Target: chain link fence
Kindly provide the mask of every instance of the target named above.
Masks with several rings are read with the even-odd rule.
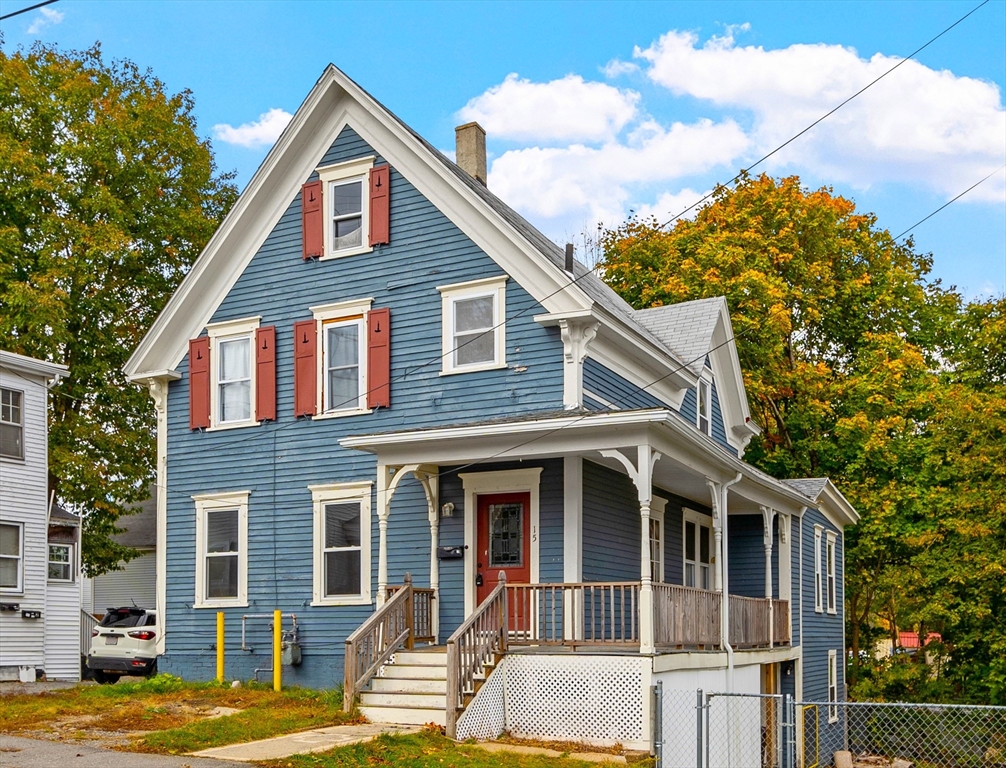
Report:
[[[731,694],[690,690],[664,690],[660,683],[653,687],[654,741],[657,768],[831,768],[836,751],[848,750],[856,768],[1006,768],[1006,707],[894,703],[830,702],[798,702],[788,695]]]

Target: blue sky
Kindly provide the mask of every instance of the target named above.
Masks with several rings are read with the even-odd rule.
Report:
[[[328,63],[333,62],[440,149],[452,150],[454,125],[476,118],[489,130],[490,187],[558,242],[619,222],[631,210],[666,219],[819,116],[981,2],[564,3],[104,2],[65,0],[2,23],[6,51],[40,40],[79,49],[100,41],[107,57],[124,57],[153,70],[171,90],[192,90],[201,132],[212,138],[221,169],[236,169],[241,186],[248,181],[287,118],[298,106]],[[761,168],[774,174],[798,174],[809,187],[832,186],[897,234],[1006,162],[1006,1],[991,0],[971,17]],[[1006,170],[915,230],[917,248],[934,253],[934,274],[971,296],[1006,292]],[[1,0],[3,14],[32,4],[32,0]]]

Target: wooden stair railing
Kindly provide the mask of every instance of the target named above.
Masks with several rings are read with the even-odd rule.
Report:
[[[434,588],[422,588],[413,586],[413,641],[418,642],[436,643],[436,638],[433,629],[434,602],[436,598]],[[404,587],[390,584],[387,588],[387,596],[390,597]]]
[[[411,575],[406,573],[403,587],[398,587],[390,598],[356,630],[345,641],[344,711],[351,711],[358,693],[397,650],[403,648],[412,649],[414,641],[414,624],[413,591]]]
[[[456,738],[457,719],[470,699],[477,691],[476,677],[481,674],[487,665],[493,664],[506,653],[509,628],[505,572],[500,571],[498,585],[466,621],[460,625],[447,642],[447,662],[446,735],[452,739]]]

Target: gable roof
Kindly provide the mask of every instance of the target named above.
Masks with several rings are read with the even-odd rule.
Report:
[[[782,481],[810,499],[821,512],[840,528],[855,524],[860,519],[860,515],[852,505],[828,478],[800,478],[798,479],[787,479]]]
[[[703,367],[705,358],[713,346],[712,339],[724,302],[723,297],[713,297],[634,311],[634,319],[667,344],[672,345],[696,375],[700,374]]]

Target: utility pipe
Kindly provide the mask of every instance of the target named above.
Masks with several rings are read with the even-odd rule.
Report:
[[[216,678],[219,683],[223,683],[225,678],[224,666],[225,662],[224,651],[224,628],[225,612],[217,612],[217,632],[216,655]]]

